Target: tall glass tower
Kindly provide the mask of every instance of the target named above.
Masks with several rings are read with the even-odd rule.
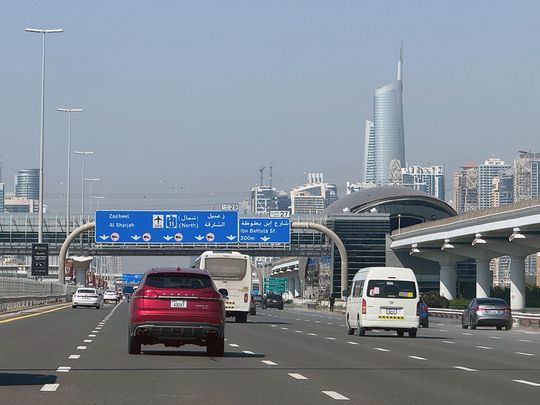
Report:
[[[26,197],[24,198],[39,200],[39,169],[22,169],[17,172],[15,183],[15,193],[16,197]]]
[[[398,64],[397,80],[396,81],[376,90],[374,97],[374,150],[375,172],[375,182],[379,185],[389,184],[390,175],[390,162],[395,159],[399,160],[401,167],[405,166],[404,125],[403,121],[402,82],[403,48],[402,47]]]
[[[364,158],[364,183],[375,183],[375,139],[374,124],[372,121],[366,120],[365,135]]]

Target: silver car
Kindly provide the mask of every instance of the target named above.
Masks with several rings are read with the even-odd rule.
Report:
[[[468,306],[464,311],[462,317],[462,328],[467,329],[470,325],[471,329],[476,329],[477,326],[494,326],[500,331],[504,326],[506,330],[510,330],[512,326],[512,317],[511,310],[507,303],[502,299],[496,298],[475,298],[470,302]]]

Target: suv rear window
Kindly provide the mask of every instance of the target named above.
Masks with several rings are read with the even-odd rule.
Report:
[[[368,297],[383,298],[394,298],[411,299],[416,298],[416,289],[414,281],[388,280],[370,280],[368,284],[367,293]]]
[[[205,275],[195,274],[164,273],[158,273],[156,274],[149,274],[146,279],[145,285],[150,287],[159,288],[199,289],[213,287],[212,282],[210,277]]]

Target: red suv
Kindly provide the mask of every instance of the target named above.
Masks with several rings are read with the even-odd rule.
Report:
[[[137,290],[133,294],[129,309],[129,332],[128,349],[130,354],[140,354],[142,344],[160,344],[177,347],[186,344],[194,344],[206,347],[207,354],[214,356],[224,356],[224,346],[225,307],[223,297],[227,295],[227,290],[217,290],[208,272],[204,270],[191,268],[187,269],[153,269],[146,272],[141,281]]]

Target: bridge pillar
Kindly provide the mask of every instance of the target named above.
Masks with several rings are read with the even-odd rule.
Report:
[[[450,300],[454,299],[456,294],[456,275],[455,262],[439,262],[440,266],[440,295]]]
[[[512,310],[520,311],[525,308],[525,262],[524,257],[511,256],[510,273],[511,282],[510,295],[510,305]]]
[[[476,297],[481,298],[490,297],[490,289],[493,282],[492,278],[492,274],[489,267],[490,261],[477,259],[476,262]]]
[[[82,233],[91,229],[95,228],[95,222],[90,222],[80,226],[71,232],[66,239],[62,245],[59,256],[59,261],[58,282],[64,285],[65,281],[65,260],[70,246],[74,239]]]

